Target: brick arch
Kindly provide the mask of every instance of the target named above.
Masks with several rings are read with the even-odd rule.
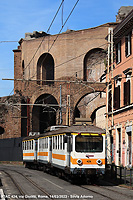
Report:
[[[37,65],[37,79],[40,80],[54,80],[54,60],[53,56],[49,53],[44,53],[38,58]],[[48,83],[45,81],[37,81],[37,83],[38,85],[53,84],[53,82],[48,82]]]
[[[104,83],[90,83],[86,82],[85,84],[79,87],[79,92],[74,94],[73,95],[74,107],[76,107],[81,100],[86,96],[89,94],[97,92],[105,92],[106,86],[106,84]]]
[[[57,110],[59,109],[57,100],[56,99],[53,95],[47,93],[43,93],[45,94],[42,94],[36,99],[32,108],[32,130],[33,132],[37,132],[44,133],[45,129],[49,126],[56,125],[56,120]],[[47,106],[44,105],[46,104]]]
[[[97,125],[97,121],[96,123],[97,119],[96,121],[97,117],[99,118],[100,117],[100,120],[102,118],[103,119],[105,113],[104,112],[103,117],[102,117],[98,116],[96,117],[96,115],[97,111],[101,109],[101,108],[105,108],[106,110],[106,105],[104,104],[105,105],[100,105],[95,108],[96,109],[92,111],[94,112],[90,113],[90,119],[91,119],[93,124],[96,125],[100,127],[103,128],[105,128],[105,124],[103,124],[104,123],[106,122],[104,120],[102,124],[101,125],[101,123],[98,125]],[[100,113],[100,115],[101,115],[101,114]]]
[[[28,92],[32,91],[32,93],[28,93],[27,95],[29,95],[30,99],[30,103],[33,104],[35,103],[36,99],[40,98],[38,97],[44,94],[48,94],[53,95],[56,100],[57,100],[58,104],[60,103],[60,85],[62,85],[62,104],[65,104],[66,106],[67,99],[67,95],[70,94],[70,98],[71,114],[71,124],[73,123],[74,109],[78,102],[85,96],[93,92],[104,91],[106,87],[105,83],[94,83],[84,82],[80,80],[74,81],[72,79],[72,82],[55,82],[55,84],[50,86],[51,85],[35,86],[34,84],[34,91],[29,88],[29,90]],[[66,122],[66,117],[64,113],[63,118],[63,124],[67,123]],[[31,118],[32,119],[32,111],[33,107],[32,105],[30,112],[31,110],[31,115],[30,120]],[[31,120],[31,129],[32,127],[32,123],[33,125],[32,120]],[[65,77],[63,77],[63,80],[65,80]],[[70,89],[70,93],[69,94],[69,89]],[[64,107],[64,111],[65,113],[65,109]],[[69,80],[71,80],[70,78]],[[70,85],[70,88],[69,87]]]
[[[31,97],[30,101],[33,105],[35,103],[36,99],[38,99],[41,95],[45,94],[49,94],[53,96],[54,96],[54,97],[57,101],[59,105],[59,99],[60,91],[58,91],[56,87],[52,86],[54,87],[50,86],[52,87],[48,86],[44,86],[43,88],[41,87],[38,91],[37,89]]]
[[[93,108],[90,112],[90,119],[93,114],[95,112],[99,109],[106,106],[106,101],[105,103],[106,100],[105,98],[105,100],[101,100],[98,102],[97,103],[94,110]]]
[[[104,49],[100,48],[94,48],[90,50],[86,53],[86,54],[84,58],[83,65],[83,80],[86,81],[93,81],[98,80],[96,81],[100,82],[100,78],[101,76],[104,72],[105,68],[104,63],[104,59],[106,58],[106,54]]]
[[[100,93],[97,97],[90,101],[90,102],[87,107],[87,105],[86,104],[86,108],[89,107],[90,108],[86,110],[88,110],[87,114],[86,114],[88,119],[91,119],[91,116],[95,109],[99,109],[97,108],[102,107],[106,105],[106,98],[100,98]],[[86,92],[83,96],[78,99],[77,102],[74,107],[73,120],[74,121],[76,109],[77,108],[79,103],[80,103],[83,98],[90,94],[94,94],[92,93],[90,93]]]

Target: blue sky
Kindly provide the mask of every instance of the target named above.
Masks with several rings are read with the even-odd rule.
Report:
[[[22,38],[24,38],[26,32],[40,31],[44,31],[46,32],[60,4],[62,0],[0,0],[0,97],[4,96],[8,96],[9,94],[13,94],[13,81],[5,81],[1,78],[14,78],[14,57],[12,49],[17,49],[18,43],[12,41],[18,41]],[[68,27],[68,29],[79,30],[97,26],[109,22],[115,22],[115,17],[118,11],[121,6],[133,6],[132,0],[86,0],[79,0],[79,1],[75,9],[64,28],[62,31],[66,31]],[[60,11],[50,30],[49,34],[57,34],[61,28],[62,23],[61,20],[61,11]],[[64,14],[63,16],[64,22],[77,0],[64,0]],[[9,42],[3,42],[5,41],[11,41]]]

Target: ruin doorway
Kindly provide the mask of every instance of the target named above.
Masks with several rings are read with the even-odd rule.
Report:
[[[32,132],[40,132],[40,134],[44,133],[45,131],[49,126],[56,125],[56,119],[57,111],[59,108],[58,103],[54,96],[53,96],[49,94],[44,94],[37,98],[34,104],[32,112]]]

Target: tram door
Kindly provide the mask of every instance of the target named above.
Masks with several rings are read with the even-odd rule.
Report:
[[[49,137],[49,155],[48,153],[49,157],[49,162],[52,162],[52,137]]]
[[[67,136],[67,166],[70,167],[70,160],[72,148],[72,137],[71,136]]]
[[[36,161],[37,159],[38,147],[38,143],[36,139],[35,141],[35,152],[34,157]]]

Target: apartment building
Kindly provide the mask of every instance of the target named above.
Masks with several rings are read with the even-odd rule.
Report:
[[[114,162],[118,166],[122,165],[124,166],[131,167],[133,164],[133,9],[116,27],[113,31],[114,52],[113,59],[113,68],[108,67],[109,75],[109,80],[107,100],[107,120],[108,118],[107,126],[107,130],[109,137],[107,137],[110,143],[108,157],[110,160],[110,162]]]

